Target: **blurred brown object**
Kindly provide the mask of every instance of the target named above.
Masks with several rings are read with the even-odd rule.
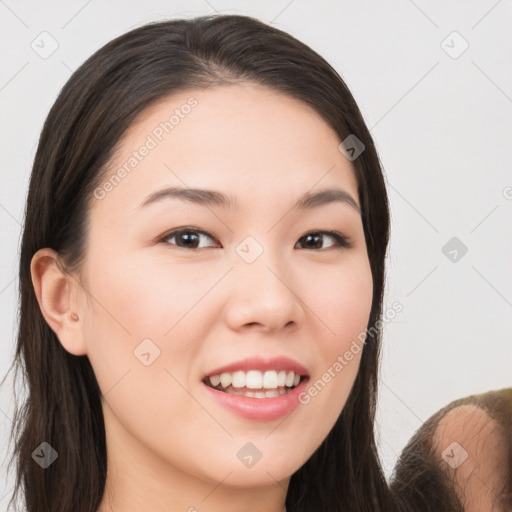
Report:
[[[512,387],[463,398],[452,402],[430,417],[414,434],[401,453],[390,480],[390,484],[400,512],[512,512]]]

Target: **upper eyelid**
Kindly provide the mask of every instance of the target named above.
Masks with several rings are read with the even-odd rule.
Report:
[[[180,228],[177,228],[170,231],[166,234],[165,234],[159,239],[164,240],[170,237],[173,235],[179,234],[183,232],[194,232],[206,235],[213,239],[218,240],[214,235],[202,229],[191,227],[184,227]]]

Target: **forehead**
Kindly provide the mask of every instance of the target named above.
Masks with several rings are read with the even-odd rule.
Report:
[[[352,165],[339,150],[340,139],[335,132],[313,108],[301,101],[274,90],[251,83],[244,83],[183,91],[164,98],[141,113],[124,134],[110,163],[106,179],[115,174],[122,176],[103,200],[119,208],[138,205],[147,195],[160,187],[178,185],[184,187],[222,189],[242,203],[272,196],[292,200],[309,190],[333,186],[342,187],[357,200],[357,182]]]

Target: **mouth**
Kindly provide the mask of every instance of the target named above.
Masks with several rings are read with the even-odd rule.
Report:
[[[279,397],[288,393],[304,382],[309,379],[308,375],[295,373],[294,371],[278,370],[269,370],[265,371],[253,370],[245,371],[225,372],[205,377],[202,382],[207,386],[216,390],[227,394],[259,399]]]

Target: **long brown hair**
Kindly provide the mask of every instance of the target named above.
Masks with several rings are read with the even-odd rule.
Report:
[[[19,269],[20,289],[19,329],[14,364],[27,382],[28,400],[17,410],[11,435],[16,441],[13,457],[17,462],[16,485],[11,504],[23,486],[26,512],[95,512],[103,497],[106,474],[106,446],[100,391],[87,356],[75,356],[66,351],[45,321],[38,306],[30,275],[31,258],[37,250],[47,246],[57,251],[70,270],[77,271],[87,248],[88,209],[94,189],[102,182],[109,161],[127,128],[144,109],[175,92],[246,81],[264,85],[307,103],[335,130],[341,141],[354,134],[364,145],[364,151],[352,162],[356,174],[364,231],[374,286],[371,313],[359,371],[344,410],[320,447],[292,476],[285,504],[289,512],[307,512],[351,510],[365,512],[392,510],[389,491],[378,456],[374,433],[380,351],[380,332],[375,326],[381,315],[389,224],[388,202],[384,177],[374,143],[353,96],[340,76],[318,53],[288,34],[251,17],[236,15],[216,15],[156,22],[135,29],[107,43],[78,68],[64,86],[49,113],[40,136],[28,190]],[[30,455],[44,441],[59,453],[57,461],[43,470]]]

